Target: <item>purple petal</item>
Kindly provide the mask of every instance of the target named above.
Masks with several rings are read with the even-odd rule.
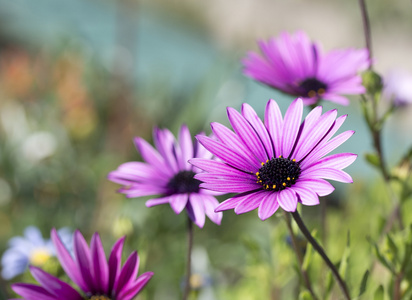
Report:
[[[278,191],[277,199],[282,209],[288,212],[292,212],[296,211],[297,205],[298,200],[296,195],[292,188],[287,188],[283,190],[279,192]]]
[[[186,193],[182,194],[175,194],[168,197],[170,205],[176,214],[180,214],[184,208],[185,208],[188,201],[188,196],[190,196]]]
[[[90,292],[90,291],[73,259],[58,236],[57,231],[53,228],[51,232],[51,238],[55,247],[58,259],[61,265],[65,272],[70,278],[73,281],[85,292]]]
[[[140,275],[137,279],[137,280],[130,284],[128,289],[123,291],[118,295],[118,299],[125,300],[130,300],[134,298],[143,288],[148,282],[150,280],[154,273],[152,272],[147,272]]]
[[[344,115],[337,118],[331,128],[327,134],[319,143],[311,153],[300,162],[302,170],[308,166],[317,161],[322,157],[328,153],[323,153],[323,148],[328,142],[330,138],[334,135],[344,122],[346,119],[347,115]]]
[[[245,199],[249,197],[249,194],[245,195],[241,195],[241,194],[228,199],[221,203],[215,208],[215,212],[219,212],[221,211],[233,209],[241,202]]]
[[[324,138],[336,119],[337,114],[337,110],[331,110],[322,115],[316,123],[307,131],[305,135],[302,135],[297,144],[296,149],[296,153],[294,157],[298,162],[309,153],[319,142],[323,138]]]
[[[319,204],[319,199],[317,194],[310,189],[298,187],[297,188],[296,185],[293,188],[293,189],[299,197],[300,201],[302,204],[310,206],[317,205]]]
[[[279,156],[281,152],[282,137],[283,127],[283,118],[279,107],[275,101],[271,99],[268,102],[266,106],[265,117],[265,125],[267,129],[270,134],[274,148],[275,157]]]
[[[155,185],[154,184],[156,183],[150,184],[139,184],[135,183],[130,186],[123,187],[118,190],[119,192],[124,194],[129,198],[134,198],[146,196],[159,195],[164,194],[167,190],[165,186]]]
[[[346,183],[353,183],[353,181],[350,175],[345,172],[341,170],[329,168],[318,168],[320,169],[315,168],[317,169],[312,169],[309,171],[304,171],[300,176],[300,178],[304,179],[308,179],[312,178],[316,179],[321,178],[326,179],[333,180]]]
[[[202,196],[205,212],[208,218],[213,222],[218,225],[220,226],[223,215],[223,213],[214,211],[219,204],[218,200],[214,197],[209,195],[202,195]]]
[[[203,146],[217,157],[221,159],[230,165],[241,170],[248,172],[256,172],[259,168],[259,166],[255,164],[252,164],[246,160],[243,156],[239,154],[225,145],[221,143],[215,141],[208,137],[204,136],[199,136],[195,136]]]
[[[179,142],[182,154],[181,156],[184,163],[185,168],[183,168],[187,170],[191,169],[191,165],[188,162],[188,160],[194,157],[193,148],[193,144],[191,135],[189,130],[187,126],[186,125],[182,125],[179,134]]]
[[[30,271],[33,276],[43,287],[47,292],[56,297],[56,299],[82,300],[83,298],[76,290],[66,283],[55,277],[45,272],[39,268],[31,266]]]
[[[247,192],[255,190],[262,187],[260,185],[256,183],[250,183],[244,182],[236,184],[224,182],[220,182],[218,183],[204,183],[200,184],[201,189],[202,188],[207,189],[214,191],[229,193],[240,193]]]
[[[101,240],[99,234],[95,233],[92,237],[91,242],[91,258],[92,264],[93,270],[92,268],[93,277],[96,289],[98,293],[108,294],[108,288],[109,274],[108,265]]]
[[[157,167],[143,162],[129,162],[121,164],[116,171],[110,173],[115,173],[129,181],[151,181],[154,179],[159,180],[159,178],[162,182],[167,181],[170,176],[166,175],[161,171],[159,171]]]
[[[350,165],[351,164],[356,160],[357,156],[356,154],[348,153],[337,153],[339,154],[334,154],[326,157],[313,164],[309,167],[304,170],[308,171],[308,172],[314,169],[322,168],[326,168],[343,169]]]
[[[80,231],[76,230],[74,234],[74,252],[78,269],[79,269],[84,281],[88,287],[88,291],[91,291],[93,293],[97,290],[94,284],[91,272],[91,257],[89,248],[85,240]]]
[[[332,193],[335,189],[330,183],[325,180],[321,179],[300,179],[295,183],[294,187],[299,187],[312,190],[320,196],[326,196]]]
[[[337,94],[328,93],[324,95],[323,94],[322,98],[329,101],[342,105],[346,106],[350,103],[348,98]]]
[[[241,174],[237,174],[231,173],[232,174],[222,173],[204,173],[196,174],[194,178],[204,182],[204,183],[217,184],[223,183],[227,184],[228,183],[237,184],[242,181],[248,184],[252,183],[255,184],[257,180],[257,179],[256,175],[252,174],[248,174],[241,172],[239,173]],[[255,186],[259,186],[258,184]]]
[[[293,157],[297,160],[299,161],[302,156],[302,149],[301,149],[303,145],[311,135],[311,133],[315,126],[317,125],[322,112],[322,108],[321,106],[317,106],[312,110],[310,112],[305,119],[301,125],[302,131],[297,142],[295,151],[294,152]]]
[[[248,177],[253,174],[251,173],[247,173],[243,171],[241,171],[230,166],[225,163],[216,161],[198,158],[194,158],[189,161],[190,163],[199,168],[209,173],[213,173],[224,174],[232,175],[240,177],[244,176]]]
[[[112,291],[115,284],[118,280],[119,275],[121,267],[121,263],[122,251],[125,238],[126,237],[122,237],[115,243],[112,249],[110,254],[108,263],[109,269],[109,286],[108,291]]]
[[[214,122],[210,125],[214,135],[217,137],[219,141],[225,145],[241,155],[253,165],[259,163],[256,157],[254,157],[252,153],[244,144],[240,137],[232,131],[223,125],[217,122]],[[250,160],[249,157],[253,157]]]
[[[205,210],[203,200],[203,196],[199,194],[193,193],[192,192],[189,196],[189,201],[191,205],[193,212],[193,217],[195,218],[191,220],[200,228],[204,228],[203,227],[205,223]]]
[[[71,300],[71,298],[66,297],[65,298],[63,294],[62,297],[56,297],[50,294],[47,290],[42,287],[36,285],[23,283],[17,283],[11,285],[13,291],[21,296],[26,300]]]
[[[157,166],[158,170],[170,175],[172,172],[168,167],[165,162],[165,161],[158,151],[157,151],[147,142],[143,139],[137,136],[134,140],[137,149],[141,155],[144,160],[148,163],[153,166]]]
[[[259,217],[262,221],[265,220],[271,216],[276,212],[279,207],[278,196],[279,198],[279,193],[275,192],[268,193],[267,192],[265,197],[262,201],[259,207],[258,214]]]
[[[136,278],[139,266],[139,258],[136,251],[133,251],[129,257],[126,261],[113,287],[114,297],[117,298],[120,293],[122,293],[123,289],[127,290],[129,288],[129,284]]]
[[[168,196],[166,197],[151,199],[150,199],[145,203],[146,207],[150,207],[158,205],[170,203],[170,197]]]
[[[153,135],[155,144],[160,154],[165,160],[167,165],[169,166],[173,173],[178,173],[179,169],[175,154],[175,146],[176,141],[172,133],[167,129],[155,129]]]
[[[253,109],[249,104],[244,103],[242,106],[242,114],[244,117],[252,126],[256,131],[260,139],[263,144],[268,156],[268,160],[274,157],[273,146],[272,141],[266,128],[261,120]]]
[[[238,203],[234,210],[236,214],[242,214],[253,210],[257,208],[258,208],[262,201],[265,197],[268,192],[266,191],[257,191],[259,192],[251,193],[249,194],[244,197],[242,201],[238,202]]]
[[[303,104],[301,99],[297,98],[292,102],[287,111],[285,115],[284,121],[284,125],[282,135],[282,146],[281,155],[284,157],[289,157],[295,143],[301,121],[303,108]]]
[[[249,123],[239,112],[232,108],[228,106],[227,111],[229,120],[236,134],[240,137],[244,144],[249,150],[258,160],[260,162],[264,162],[269,158],[261,141],[256,132]]]

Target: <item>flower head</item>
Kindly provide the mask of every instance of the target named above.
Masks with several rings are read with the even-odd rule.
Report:
[[[74,243],[74,259],[66,248],[54,228],[51,233],[52,239],[57,252],[57,256],[63,268],[70,279],[80,288],[81,292],[75,289],[70,285],[34,266],[30,267],[31,274],[42,285],[38,285],[23,283],[17,283],[12,285],[12,289],[26,300],[81,300],[85,299],[96,300],[129,300],[136,296],[152,277],[153,272],[147,272],[136,278],[139,265],[139,258],[136,251],[131,254],[121,268],[121,256],[124,240],[124,238],[119,239],[113,247],[108,260],[106,259],[99,235],[96,232],[91,239],[90,248],[82,235],[79,231],[75,231],[73,239]]]
[[[4,253],[1,260],[2,268],[2,277],[8,280],[20,274],[24,273],[29,265],[40,266],[44,265],[51,257],[55,256],[55,250],[53,245],[49,239],[45,240],[37,227],[29,226],[24,231],[24,237],[14,237],[9,240],[9,248]],[[65,244],[70,241],[71,234],[70,230],[66,228],[62,228],[58,232]]]
[[[408,73],[404,71],[391,71],[384,79],[384,85],[383,94],[386,98],[391,100],[395,106],[403,106],[407,105],[412,104],[412,74]]]
[[[305,105],[313,104],[322,99],[345,105],[349,103],[348,99],[340,94],[361,94],[365,92],[361,77],[356,73],[367,68],[370,63],[367,49],[349,49],[333,50],[324,54],[321,47],[318,43],[313,43],[304,32],[299,31],[293,35],[285,32],[281,34],[279,38],[272,38],[268,42],[260,41],[259,45],[263,56],[251,51],[243,61],[245,75],[288,94],[301,97]]]
[[[197,142],[193,145],[191,136],[187,126],[183,125],[180,130],[178,142],[169,130],[165,129],[154,129],[153,135],[155,145],[157,150],[143,139],[139,137],[135,138],[135,144],[137,149],[146,162],[130,162],[120,165],[118,169],[109,173],[108,179],[114,182],[124,185],[119,191],[125,194],[130,198],[153,195],[160,195],[160,197],[148,200],[145,205],[149,207],[157,205],[169,203],[176,214],[179,214],[185,209],[193,222],[201,228],[204,226],[206,214],[215,224],[220,224],[222,217],[222,213],[215,213],[214,210],[219,203],[213,196],[217,194],[204,189],[199,189],[200,182],[193,176],[201,170],[188,163],[188,160],[192,158],[210,158],[213,156],[201,146]]]
[[[301,124],[303,105],[302,100],[298,98],[292,102],[283,119],[276,101],[271,100],[267,103],[264,122],[261,121],[253,109],[247,104],[243,104],[241,114],[232,108],[228,107],[228,118],[235,132],[218,123],[211,123],[212,130],[218,140],[203,136],[196,136],[200,143],[222,161],[214,161],[198,158],[190,160],[192,164],[206,171],[195,176],[199,180],[203,181],[201,187],[214,191],[239,194],[223,202],[217,207],[216,211],[234,209],[237,214],[248,212],[257,208],[259,217],[264,220],[274,214],[279,206],[286,211],[292,212],[296,210],[298,202],[307,205],[319,205],[319,196],[324,196],[329,194],[335,189],[326,179],[344,182],[352,182],[352,177],[342,170],[353,162],[356,158],[356,154],[344,153],[325,156],[349,138],[355,131],[346,131],[332,138],[344,121],[346,116],[337,117],[337,110],[332,110],[322,114],[322,107],[318,106],[311,111]]]

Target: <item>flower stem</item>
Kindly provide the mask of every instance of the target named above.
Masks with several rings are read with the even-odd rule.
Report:
[[[284,217],[285,215],[285,219],[290,236],[291,236],[292,242],[293,247],[296,254],[299,266],[299,269],[304,280],[306,287],[312,296],[313,300],[317,300],[318,298],[314,292],[308,275],[305,269],[303,269],[303,255],[298,245],[295,234],[294,233],[292,228],[291,223],[290,215],[285,212]]]
[[[365,102],[370,101],[371,105],[372,116],[366,119],[373,141],[373,145],[378,156],[379,162],[379,168],[391,199],[395,206],[385,224],[381,233],[381,237],[386,233],[391,230],[395,219],[397,219],[401,229],[404,227],[400,211],[401,204],[394,192],[391,186],[391,175],[385,161],[382,148],[381,133],[381,126],[377,126],[385,120],[385,116],[379,119],[376,96],[372,94],[368,98],[364,98]],[[359,0],[363,23],[366,46],[369,52],[369,58],[372,58],[372,46],[370,24],[365,0]],[[369,69],[372,70],[372,64],[370,64]]]
[[[330,260],[326,254],[323,249],[312,236],[311,234],[306,227],[297,210],[295,212],[291,212],[292,215],[295,221],[299,227],[301,231],[308,241],[312,244],[313,248],[317,251],[331,271],[339,285],[345,297],[345,299],[350,300],[350,295],[347,288],[346,284],[339,274],[338,270],[336,268],[332,262]]]
[[[369,58],[372,58],[372,52],[371,35],[370,24],[366,6],[365,0],[359,0],[361,11],[365,38],[366,46],[368,50],[369,54]],[[370,71],[372,68],[372,64],[370,64],[369,67]]]
[[[193,242],[193,224],[192,220],[188,217],[187,238],[188,238],[187,242],[188,242],[186,270],[186,274],[184,288],[183,300],[187,300],[190,292],[191,290],[190,282],[191,272],[191,258]]]

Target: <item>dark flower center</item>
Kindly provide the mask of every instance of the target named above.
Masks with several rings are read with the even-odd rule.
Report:
[[[291,160],[285,158],[281,157],[271,159],[262,164],[262,166],[256,174],[257,178],[257,182],[261,184],[265,190],[274,191],[279,191],[292,186],[296,181],[299,177],[301,170],[298,164],[295,159]]]
[[[326,84],[322,82],[315,78],[308,78],[300,83],[299,86],[302,90],[302,94],[307,96],[311,98],[316,97],[321,97],[326,92],[327,86]]]
[[[112,299],[104,295],[94,295],[90,297],[90,300],[110,300]]]
[[[195,172],[191,171],[182,171],[178,173],[168,182],[167,186],[169,195],[183,193],[195,193],[199,192],[199,186],[201,182],[198,180],[194,178]]]

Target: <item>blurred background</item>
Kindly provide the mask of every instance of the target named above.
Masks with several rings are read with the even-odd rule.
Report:
[[[0,0],[0,251],[4,252],[11,237],[22,234],[28,225],[38,226],[47,239],[51,228],[67,227],[81,230],[88,240],[95,231],[100,231],[107,252],[118,237],[128,234],[126,254],[137,248],[141,259],[140,272],[155,271],[155,276],[137,299],[179,299],[183,280],[186,248],[186,217],[174,214],[168,205],[145,208],[144,199],[128,199],[116,193],[117,185],[108,181],[105,175],[122,163],[140,159],[132,143],[133,136],[141,136],[150,141],[153,126],[170,128],[175,135],[181,123],[187,123],[193,135],[202,130],[210,132],[208,124],[213,120],[228,125],[225,106],[240,108],[242,102],[250,103],[262,117],[268,98],[276,99],[284,112],[293,98],[255,82],[243,75],[240,60],[248,50],[257,50],[256,40],[276,36],[282,31],[305,30],[313,40],[321,41],[326,49],[364,46],[362,22],[357,1],[295,0],[207,0],[123,0]],[[281,212],[263,223],[255,212],[239,216],[228,210],[220,227],[207,220],[204,230],[195,229],[194,269],[197,299],[296,299],[298,279],[295,260]],[[360,113],[359,97],[352,97],[350,107],[338,107],[339,115],[350,114],[341,131],[351,129],[358,132],[337,151],[359,153],[359,159],[347,169],[356,182],[351,185],[333,184],[338,190],[326,199],[326,219],[321,218],[321,207],[305,207],[303,213],[310,229],[316,228],[333,260],[339,260],[350,230],[352,251],[349,284],[359,282],[372,259],[366,236],[374,234],[383,221],[364,218],[364,211],[385,218],[389,206],[378,173],[364,163],[363,156],[372,146]],[[412,3],[408,1],[368,0],[372,29],[375,68],[384,75],[395,68],[412,72],[411,48]],[[390,164],[395,163],[411,143],[412,110],[408,108],[398,112],[384,132],[384,151]],[[5,300],[9,282],[20,281],[30,275],[25,274],[3,283]],[[324,277],[326,273],[313,268],[313,279]],[[335,108],[334,104],[324,103],[325,110]],[[406,222],[412,217],[405,214]],[[377,276],[376,282],[385,280]]]

